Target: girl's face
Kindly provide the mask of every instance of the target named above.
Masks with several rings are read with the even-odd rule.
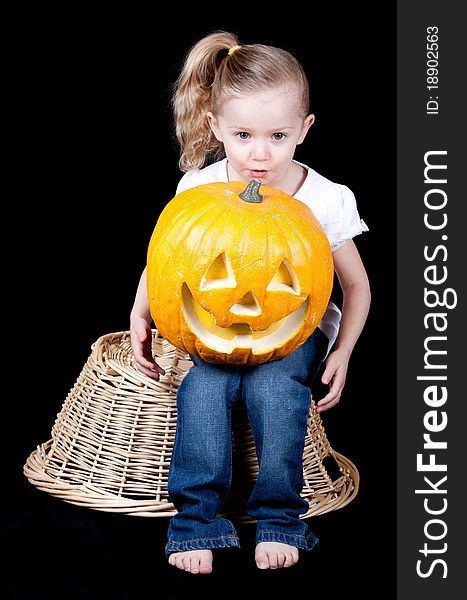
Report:
[[[299,179],[302,175],[296,164],[292,162],[296,146],[301,143],[314,120],[314,116],[310,115],[304,118],[300,110],[298,93],[292,88],[284,87],[273,92],[267,91],[232,97],[224,101],[218,114],[208,113],[208,119],[213,132],[217,139],[223,143],[228,163],[230,180],[248,181],[253,178],[261,180],[263,184],[293,194]]]

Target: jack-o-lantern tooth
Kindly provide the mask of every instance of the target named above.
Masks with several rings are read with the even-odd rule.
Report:
[[[252,291],[249,291],[235,304],[231,307],[230,312],[233,314],[241,316],[258,316],[262,313],[260,305],[258,301]]]

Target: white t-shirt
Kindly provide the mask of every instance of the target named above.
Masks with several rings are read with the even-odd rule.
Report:
[[[357,209],[355,197],[351,190],[344,185],[336,184],[302,163],[295,161],[308,171],[306,178],[294,197],[308,206],[320,223],[327,237],[333,253],[356,235],[369,230],[366,224],[360,217]],[[227,159],[225,158],[200,170],[190,171],[184,174],[177,187],[176,194],[199,185],[216,182],[228,182]],[[328,353],[334,343],[338,334],[341,316],[341,312],[334,303],[329,302],[326,312],[318,326],[329,339]]]

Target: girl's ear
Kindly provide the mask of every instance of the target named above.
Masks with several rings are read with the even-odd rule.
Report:
[[[222,140],[220,136],[220,132],[217,119],[216,118],[213,114],[212,112],[208,112],[207,115],[208,122],[212,131],[214,134],[217,140],[222,142]]]
[[[315,117],[312,113],[305,118],[301,134],[297,144],[301,144],[305,138],[309,129],[314,122],[315,121]]]

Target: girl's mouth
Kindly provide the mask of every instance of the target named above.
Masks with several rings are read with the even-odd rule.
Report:
[[[268,171],[266,170],[251,170],[250,168],[250,172],[253,178],[263,178],[267,175]]]

